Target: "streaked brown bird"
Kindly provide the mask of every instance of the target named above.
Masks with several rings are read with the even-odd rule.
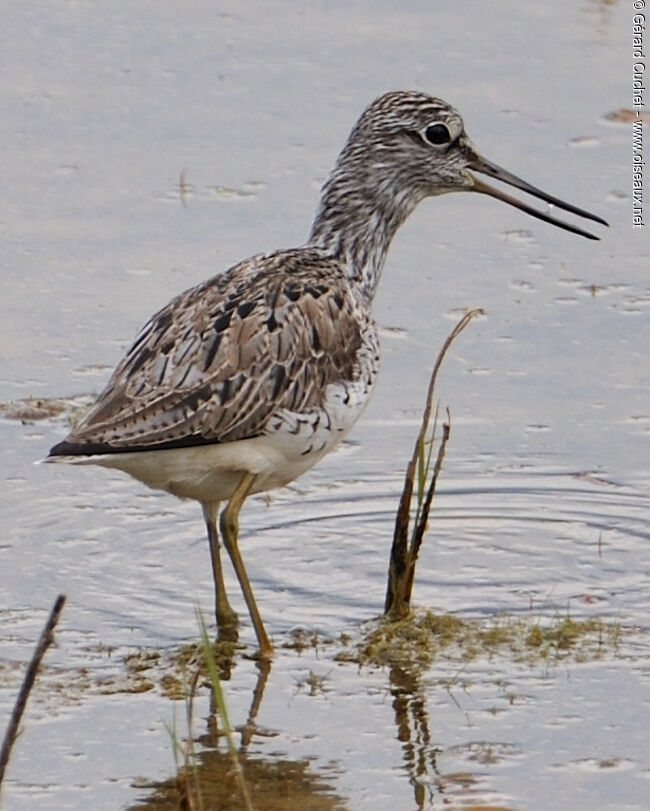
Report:
[[[220,629],[235,627],[237,620],[226,595],[217,525],[221,501],[227,502],[219,518],[221,536],[239,581],[263,658],[272,651],[238,547],[238,517],[247,496],[287,484],[314,465],[343,439],[363,411],[373,389],[379,362],[378,338],[371,307],[392,237],[417,204],[426,197],[457,191],[477,192],[495,197],[539,219],[593,240],[598,237],[535,209],[481,180],[475,173],[494,178],[575,215],[606,225],[603,219],[545,193],[482,157],[467,136],[459,113],[446,102],[420,92],[390,92],[373,101],[356,123],[325,185],[307,244],[301,247],[254,256],[176,297],[145,324],[92,408],[64,440],[51,449],[48,461],[99,465],[124,471],[152,488],[201,503],[207,527],[216,594],[216,620]]]

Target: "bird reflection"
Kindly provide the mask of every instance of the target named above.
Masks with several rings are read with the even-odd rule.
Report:
[[[421,682],[421,675],[416,669],[393,665],[389,670],[390,692],[393,698],[392,704],[398,739],[402,745],[404,765],[414,792],[414,798],[418,809],[423,809],[433,798],[433,787],[440,777],[437,764],[437,758],[441,749],[432,744],[426,695]]]

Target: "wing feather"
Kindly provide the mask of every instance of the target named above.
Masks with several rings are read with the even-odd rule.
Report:
[[[83,420],[51,453],[91,453],[229,441],[260,435],[278,410],[305,411],[319,406],[330,382],[356,380],[360,373],[356,356],[371,318],[359,306],[339,265],[315,251],[299,249],[255,257],[175,298],[143,327],[129,351],[115,370],[103,392]]]

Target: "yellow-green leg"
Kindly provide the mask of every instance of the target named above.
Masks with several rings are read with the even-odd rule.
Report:
[[[236,628],[238,624],[238,616],[229,603],[227,596],[220,554],[220,546],[217,528],[217,519],[220,502],[210,502],[202,505],[208,536],[215,589],[215,615],[218,628],[221,634],[225,631],[226,639],[236,639]]]
[[[233,564],[254,628],[258,641],[261,657],[268,658],[272,653],[272,647],[267,635],[257,607],[243,561],[238,548],[238,516],[244,502],[251,490],[256,476],[250,473],[244,473],[233,494],[221,514],[220,525],[223,542]]]

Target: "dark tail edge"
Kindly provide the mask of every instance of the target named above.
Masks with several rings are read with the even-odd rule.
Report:
[[[159,443],[142,445],[135,444],[128,446],[116,447],[104,442],[77,443],[64,440],[53,446],[49,452],[48,457],[61,456],[72,456],[129,453],[141,451],[150,451],[192,447],[206,445],[223,444],[213,439],[207,439],[199,435],[193,435],[169,441]]]

